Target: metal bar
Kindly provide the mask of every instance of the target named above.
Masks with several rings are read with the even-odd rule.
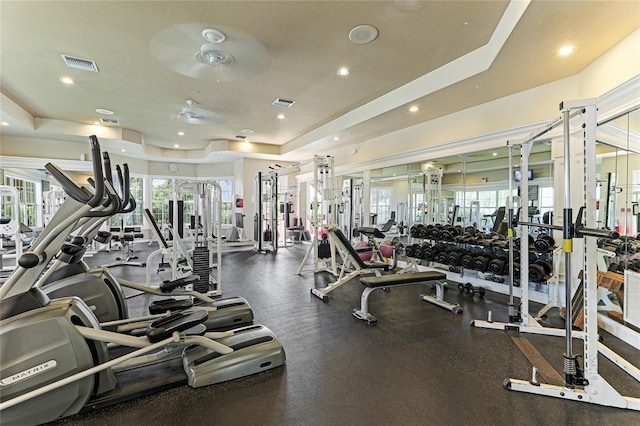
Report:
[[[572,303],[571,287],[572,277],[571,259],[572,247],[571,225],[572,218],[570,182],[570,164],[571,160],[570,151],[570,109],[563,109],[564,147],[564,203],[563,226],[563,246],[565,265],[565,307],[566,311],[565,332],[565,341],[566,347],[564,373],[565,371],[565,385],[572,384],[573,370],[570,366],[572,357],[572,313],[571,307]]]

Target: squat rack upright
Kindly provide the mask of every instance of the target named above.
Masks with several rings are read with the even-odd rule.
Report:
[[[560,103],[562,119],[555,122],[522,145],[526,152],[531,142],[558,125],[563,124],[563,151],[564,157],[563,174],[564,192],[563,225],[543,225],[549,229],[562,230],[563,238],[565,297],[565,347],[563,367],[564,381],[563,386],[538,383],[535,366],[530,380],[507,378],[503,384],[506,389],[596,404],[640,411],[640,398],[623,396],[598,373],[598,352],[602,353],[636,380],[640,381],[640,370],[620,356],[607,348],[598,340],[597,306],[597,278],[596,243],[594,239],[584,237],[615,237],[615,233],[608,230],[596,229],[594,209],[596,204],[595,190],[596,186],[595,160],[596,154],[596,98]],[[582,288],[583,296],[584,331],[579,333],[573,332],[571,283],[575,281],[573,263],[578,260],[583,260],[583,284]],[[583,162],[584,191],[579,211],[574,224],[572,206],[575,202],[571,189],[571,162],[576,160],[572,154]],[[522,318],[525,327],[530,331],[538,327],[532,325],[533,319],[529,318],[527,290],[526,265],[521,265],[522,294],[521,303],[524,308]],[[582,137],[573,142],[582,142],[583,153],[572,152],[572,144],[575,151],[578,144],[572,142],[571,118],[580,116],[578,131]],[[573,350],[573,337],[582,337],[584,365],[580,367],[579,356]],[[528,226],[540,226],[523,220],[519,222],[523,230],[522,235],[527,235]],[[584,253],[574,252],[574,240],[584,240],[579,245]],[[521,238],[521,250],[526,250],[526,238]],[[524,192],[527,188],[526,179],[522,179]],[[526,213],[521,212],[522,220]]]

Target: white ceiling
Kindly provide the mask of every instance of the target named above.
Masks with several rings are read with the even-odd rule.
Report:
[[[87,134],[97,133],[138,156],[188,162],[215,162],[247,157],[294,160],[340,144],[349,145],[578,73],[640,26],[640,1],[433,1],[262,1],[4,1],[0,2],[0,89],[3,93],[0,118],[12,125],[1,127],[2,134],[85,142]],[[228,38],[217,46],[235,57],[232,65],[216,68],[198,63],[195,56],[205,42],[200,32],[207,28],[219,29]],[[353,44],[347,36],[356,25],[371,24],[379,30],[378,38],[367,44]],[[94,108],[111,109],[121,126],[106,133],[95,130],[93,123],[100,118]],[[197,102],[196,111],[205,117],[204,124],[190,124],[177,117],[189,98]],[[96,61],[99,73],[67,68],[61,54]],[[560,58],[555,52],[566,43],[576,45],[575,54]],[[296,101],[290,109],[271,105],[277,97]],[[344,78],[335,72],[344,65],[352,72]],[[76,82],[67,87],[58,80],[66,75]],[[236,142],[236,135],[246,135],[252,143]],[[407,111],[412,104],[421,107],[415,114]],[[281,112],[287,116],[283,121],[276,118]]]

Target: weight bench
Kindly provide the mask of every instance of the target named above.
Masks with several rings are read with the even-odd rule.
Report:
[[[380,262],[364,262],[339,228],[330,228],[329,231],[330,236],[331,250],[338,249],[343,260],[340,273],[337,281],[325,287],[319,289],[313,288],[310,292],[324,301],[328,300],[327,294],[359,275],[372,274],[381,275],[380,270],[388,271],[390,266],[388,263]],[[345,272],[353,265],[354,270],[348,273]]]
[[[366,287],[361,296],[361,305],[360,309],[354,308],[352,313],[355,317],[364,321],[370,325],[377,324],[377,319],[368,311],[368,299],[371,293],[379,289],[385,289],[389,287],[422,283],[435,281],[436,289],[436,296],[430,296],[420,295],[420,299],[430,302],[447,309],[456,314],[462,313],[462,308],[457,304],[451,304],[443,300],[444,290],[447,284],[442,282],[446,278],[446,274],[441,272],[433,271],[424,272],[402,273],[361,278],[360,282]]]

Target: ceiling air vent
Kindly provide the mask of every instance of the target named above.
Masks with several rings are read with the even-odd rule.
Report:
[[[104,118],[100,118],[100,122],[103,124],[115,125],[119,125],[120,124],[118,120],[114,119]]]
[[[295,103],[295,101],[287,100],[279,98],[277,98],[273,103],[273,105],[289,108],[290,107]]]
[[[243,141],[247,139],[247,136],[243,135],[236,135],[234,138],[238,140],[243,140]]]
[[[61,55],[65,63],[69,67],[84,70],[86,71],[99,72],[97,65],[94,61],[78,58],[67,55]]]

